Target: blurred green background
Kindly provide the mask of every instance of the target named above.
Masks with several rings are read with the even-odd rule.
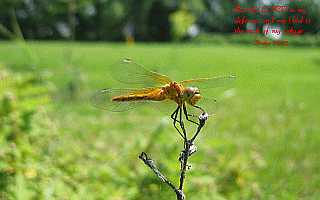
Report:
[[[317,17],[304,36],[295,37],[283,36],[289,40],[289,47],[270,46],[266,47],[252,45],[256,37],[267,39],[263,36],[231,35],[233,25],[227,12],[236,4],[255,5],[247,1],[71,1],[0,1],[2,40],[0,44],[0,199],[109,199],[114,200],[175,199],[174,194],[137,158],[141,151],[149,152],[162,171],[177,185],[179,174],[178,156],[182,148],[182,141],[172,125],[169,117],[158,111],[147,107],[124,113],[114,113],[94,108],[88,100],[92,93],[102,88],[119,86],[110,76],[112,64],[128,56],[148,68],[168,75],[176,80],[236,73],[237,79],[233,87],[216,94],[218,101],[215,116],[211,118],[197,140],[198,152],[189,159],[193,167],[187,174],[185,193],[189,199],[320,199],[320,175],[319,147],[320,141],[320,108],[319,104],[320,88],[319,26]],[[167,16],[170,30],[150,19],[145,13]],[[303,1],[314,15],[318,16],[319,7],[316,1]],[[89,5],[95,14],[85,19],[81,5]],[[187,34],[190,27],[199,27],[199,33],[195,36]],[[69,35],[61,35],[56,26],[67,27]],[[182,20],[172,21],[175,15],[182,16]],[[189,5],[197,5],[199,10],[195,10]],[[69,40],[65,41],[42,41],[38,40]],[[159,35],[158,28],[166,31]],[[61,21],[66,25],[53,25]],[[268,5],[272,1],[260,1]],[[167,11],[157,11],[158,7]],[[111,17],[119,17],[118,21]],[[140,41],[154,41],[149,43]]]
[[[273,23],[272,26],[280,26],[281,30],[293,28],[296,30],[303,29],[305,34],[316,36],[311,38],[319,40],[320,18],[320,2],[316,0],[198,0],[86,0],[1,0],[0,5],[0,31],[3,33],[0,38],[14,37],[9,32],[22,33],[25,39],[40,40],[52,40],[111,41],[121,41],[126,40],[130,42],[135,41],[189,41],[193,39],[207,42],[212,40],[208,39],[208,33],[231,34],[238,26],[233,23],[237,18],[256,19],[260,21],[256,24],[246,23],[239,26],[242,30],[254,30],[258,28],[261,32],[264,25],[263,20],[272,18],[279,19],[289,19],[289,17],[299,19],[311,19],[310,23],[291,23],[281,24]],[[286,6],[290,8],[287,12],[274,10],[272,6]],[[242,9],[251,8],[256,8],[258,12],[241,12],[237,11],[238,6]],[[268,8],[268,12],[258,11],[263,7]],[[21,30],[20,32],[14,22],[18,21]],[[230,42],[235,41],[226,39]]]

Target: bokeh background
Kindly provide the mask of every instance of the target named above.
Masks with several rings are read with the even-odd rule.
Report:
[[[279,0],[178,0],[172,1],[148,0],[1,0],[0,6],[0,199],[109,199],[114,200],[175,199],[174,194],[137,158],[142,150],[150,153],[161,169],[174,183],[178,183],[179,167],[178,156],[182,148],[182,142],[167,116],[158,110],[147,107],[124,113],[114,113],[94,108],[87,99],[100,88],[121,86],[109,75],[115,63],[128,56],[147,68],[169,75],[174,80],[230,74],[235,74],[237,79],[233,86],[212,93],[218,100],[214,116],[209,121],[197,141],[198,151],[190,160],[193,168],[188,172],[185,191],[188,199],[320,199],[320,174],[319,148],[320,142],[320,108],[319,104],[320,90],[320,59],[319,55],[320,4],[318,0],[293,1]],[[279,18],[289,17],[294,13],[235,13],[233,9],[239,4],[243,7],[280,5],[303,7],[306,12],[294,15],[311,18],[311,24],[294,24],[295,29],[304,28],[305,34],[296,36],[282,34],[280,40],[288,40],[290,46],[258,46],[254,44],[256,39],[272,41],[273,37],[267,37],[262,34],[235,34],[233,21],[237,16],[260,19],[267,19],[273,15]],[[253,29],[252,24],[246,24],[242,29]],[[263,24],[257,24],[254,28],[263,29]],[[278,26],[280,30],[286,30],[287,26]]]

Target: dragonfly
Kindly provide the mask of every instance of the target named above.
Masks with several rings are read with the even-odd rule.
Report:
[[[195,124],[199,125],[199,123],[193,120],[194,114],[188,113],[187,106],[199,109],[202,113],[206,113],[205,109],[197,104],[204,98],[201,94],[200,90],[213,88],[225,85],[235,79],[234,75],[219,76],[210,78],[201,78],[179,81],[174,81],[167,76],[150,70],[128,58],[124,59],[118,64],[110,72],[113,78],[118,81],[127,85],[130,85],[130,88],[108,88],[100,90],[93,95],[91,99],[93,105],[99,108],[115,112],[123,112],[135,108],[139,106],[156,102],[168,102],[176,105],[176,107],[170,116],[173,121],[173,125],[182,137],[184,137],[178,128],[176,123],[182,125],[183,116],[184,114],[186,120]]]

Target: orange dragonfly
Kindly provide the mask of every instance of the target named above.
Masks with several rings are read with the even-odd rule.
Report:
[[[202,78],[186,80],[178,82],[172,81],[168,76],[149,70],[129,59],[125,59],[111,71],[113,78],[118,81],[132,86],[136,86],[138,88],[122,88],[118,89],[114,88],[108,88],[99,91],[93,95],[92,100],[93,106],[115,112],[120,112],[129,110],[135,108],[139,105],[154,102],[175,102],[177,106],[171,116],[174,126],[179,132],[182,135],[176,126],[176,123],[182,123],[182,114],[184,114],[186,119],[192,123],[199,124],[189,118],[194,115],[188,113],[187,105],[198,109],[205,113],[206,111],[197,104],[203,99],[199,89],[213,88],[225,85],[225,83],[229,82],[235,79],[235,76],[231,75],[208,78]],[[180,120],[177,120],[179,114]]]

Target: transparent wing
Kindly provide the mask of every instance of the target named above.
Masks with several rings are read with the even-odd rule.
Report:
[[[151,71],[136,63],[130,59],[127,58],[117,63],[112,66],[111,67],[110,72],[113,78],[118,81],[123,83],[141,87],[151,87],[162,86],[166,84],[171,82],[170,78],[168,76],[152,71]]]
[[[116,89],[106,88],[108,89],[103,89],[97,92],[92,96],[90,100],[92,105],[98,108],[115,112],[121,112],[136,108],[142,105],[145,105],[150,104],[154,101],[146,100],[142,100],[120,101],[113,101],[112,99],[115,97],[132,95],[136,95],[147,94],[159,88],[155,88],[135,89]]]
[[[197,87],[201,90],[203,89],[207,89],[219,87],[224,86],[231,84],[232,84],[236,77],[233,75],[228,75],[226,76],[221,76],[210,78],[203,78],[193,79],[181,81],[182,84],[188,86],[193,86]]]
[[[197,106],[200,106],[204,111],[210,115],[214,115],[216,113],[217,109],[217,103],[216,99],[212,98],[203,97],[197,102]],[[198,117],[202,114],[202,110],[199,109],[192,106],[188,104],[186,106],[188,113],[189,114],[191,115],[188,117],[194,121],[198,121]]]

